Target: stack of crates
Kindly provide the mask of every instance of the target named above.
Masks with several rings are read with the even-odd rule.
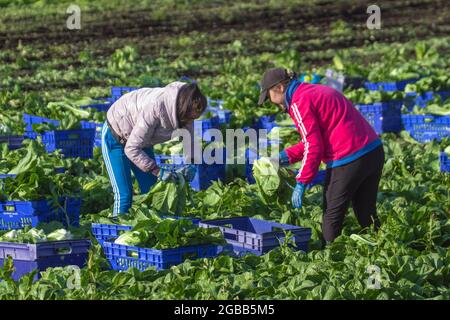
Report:
[[[51,200],[47,199],[28,201],[0,201],[0,230],[7,230],[20,229],[28,226],[35,227],[40,223],[47,223],[53,221],[58,221],[66,225],[78,226],[81,206],[81,199],[76,197],[62,197]],[[7,183],[8,179],[15,179],[17,175],[9,174],[4,175],[0,175],[0,185],[3,193],[4,183]],[[66,170],[63,168],[57,168],[54,174],[62,173]]]
[[[295,249],[308,252],[308,243],[311,238],[312,230],[309,228],[300,227],[257,219],[246,217],[237,217],[235,218],[219,219],[200,222],[199,226],[206,228],[218,227],[222,232],[226,240],[233,248],[234,254],[241,256],[249,253],[257,255],[262,255],[279,246],[287,240],[295,244]],[[286,240],[286,232],[291,232],[291,237]]]
[[[0,266],[2,266],[10,256],[13,260],[15,270],[12,275],[12,278],[17,281],[23,276],[35,270],[44,271],[48,268],[71,266],[80,268],[84,267],[88,258],[88,254],[91,244],[89,240],[69,240],[65,241],[57,241],[43,242],[35,244],[4,242],[0,242]],[[36,280],[40,277],[39,273],[35,275],[34,280]]]
[[[24,136],[13,136],[9,135],[11,136],[0,136],[0,144],[5,143],[8,145],[9,150],[14,150],[18,149],[22,147],[22,143],[24,139]]]
[[[111,106],[112,104],[110,101],[109,103],[95,104],[87,105],[79,107],[82,109],[89,109],[89,108],[97,110],[99,112],[107,112]]]
[[[401,131],[402,127],[401,113],[401,109],[403,105],[403,100],[394,100],[387,102],[380,102],[366,105],[362,104],[354,105],[369,123],[373,127],[377,134],[392,132],[396,133]]]
[[[54,130],[45,132],[42,136],[42,141],[45,146],[47,152],[51,153],[57,150],[62,150],[62,154],[66,157],[78,157],[86,159],[93,158],[93,151],[96,134],[96,129],[88,128],[90,129],[72,130]],[[26,125],[26,133],[24,137],[34,139],[39,135],[32,129],[33,124],[51,123],[56,126],[59,126],[59,121],[32,115],[24,114],[23,118]]]
[[[101,245],[112,270],[123,271],[133,267],[143,271],[149,268],[154,267],[158,270],[168,269],[172,266],[182,263],[188,259],[212,258],[227,250],[229,248],[221,246],[208,244],[175,248],[171,249],[156,249],[116,244],[114,241],[124,232],[131,230],[132,226],[124,225],[100,224],[93,223],[92,226],[92,232],[97,240]],[[171,217],[177,219],[190,219],[194,224],[198,225],[201,220],[182,217]]]
[[[78,226],[81,205],[81,201],[79,198],[63,197],[58,199],[57,204],[52,200],[18,201],[10,201],[0,202],[0,230],[5,230],[20,229],[26,226],[34,227],[41,223],[48,223],[52,221],[58,221],[66,225]]]
[[[412,137],[418,141],[422,143],[430,142],[435,139],[439,141],[446,137],[450,137],[450,116],[419,115],[402,115],[401,117],[404,129],[409,132]]]
[[[74,158],[79,157],[85,159],[93,158],[93,150],[95,141],[96,131],[95,129],[83,129],[79,130],[54,130],[45,132],[42,136],[42,140],[46,148],[46,151],[50,153],[60,149],[65,157],[69,157]]]
[[[103,123],[99,123],[86,121],[81,121],[81,125],[83,129],[91,129],[95,130],[95,136],[94,147],[101,147],[102,143],[102,129],[104,124]]]
[[[410,92],[406,93],[406,96],[404,100],[404,104],[408,110],[408,111],[412,111],[412,110],[416,105],[423,108],[431,101],[435,98],[439,96],[442,102],[450,98],[450,91],[445,91],[435,92],[429,91],[421,94],[420,94],[416,92]]]
[[[127,225],[119,225],[109,224],[93,223],[91,227],[92,233],[98,242],[102,245],[106,241],[110,241],[117,238],[124,232],[132,230],[132,227]],[[193,222],[193,224],[198,226],[200,222],[200,219],[187,217],[177,216],[163,216],[160,218],[164,218],[183,219],[187,219]]]
[[[38,135],[33,129],[33,125],[38,124],[43,124],[45,123],[52,124],[57,127],[60,123],[59,121],[50,119],[43,117],[32,115],[27,114],[23,114],[23,121],[25,122],[26,126],[25,138],[34,139],[36,139]]]
[[[22,243],[0,242],[0,265],[2,266],[10,256],[13,260],[15,270],[12,275],[13,279],[18,280],[24,275],[36,269],[42,271],[50,267],[61,267],[69,265],[74,265],[82,268],[87,260],[90,243],[88,240],[71,240],[69,241],[56,241],[42,242],[35,244]],[[30,201],[4,201],[0,202],[0,230],[4,231],[21,229],[25,227],[35,227],[40,223],[48,223],[54,221],[62,222],[66,226],[78,226],[81,204],[80,198],[65,197],[61,197],[55,201],[46,199]],[[0,178],[3,187],[4,179],[14,179],[16,175],[2,175]],[[36,274],[34,280],[38,279],[39,274]],[[63,171],[58,169],[57,172]]]
[[[445,152],[441,152],[440,155],[440,171],[443,172],[450,172],[450,158]]]
[[[373,91],[403,91],[405,88],[407,84],[411,84],[416,82],[421,78],[411,78],[413,79],[402,80],[404,81],[392,82],[377,82],[375,83],[367,82],[366,81],[364,85],[366,89]]]
[[[130,92],[140,89],[139,87],[132,87],[118,86],[115,86],[111,87],[111,97],[113,101],[113,102],[117,100],[123,95]]]

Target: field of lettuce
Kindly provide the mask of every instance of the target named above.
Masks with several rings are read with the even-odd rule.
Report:
[[[0,299],[264,299],[450,299],[450,33],[448,1],[393,0],[382,5],[382,29],[369,31],[366,26],[368,1],[232,1],[134,1],[80,1],[82,30],[66,30],[68,2],[48,0],[0,1],[0,262]],[[298,72],[307,81],[318,79],[325,84],[327,68],[345,74],[347,81],[343,92],[375,126],[383,141],[386,158],[376,206],[382,225],[379,231],[361,230],[351,208],[346,218],[343,235],[325,247],[321,242],[322,185],[314,185],[306,192],[303,209],[291,209],[289,184],[293,185],[293,175],[286,169],[268,176],[261,173],[262,161],[253,166],[254,183],[248,182],[245,165],[227,165],[225,178],[200,191],[195,191],[180,177],[179,182],[159,182],[147,195],[135,196],[132,210],[118,220],[112,219],[113,192],[102,157],[101,148],[95,147],[87,157],[64,157],[61,151],[46,150],[45,137],[51,132],[62,130],[81,130],[85,122],[104,123],[106,112],[84,106],[107,103],[113,86],[146,87],[160,86],[182,79],[195,79],[209,99],[223,101],[222,107],[232,112],[232,120],[221,129],[252,127],[261,116],[274,116],[271,134],[281,137],[281,148],[297,142],[301,136],[290,126],[291,120],[276,114],[278,108],[268,105],[256,107],[259,91],[258,82],[266,67],[281,66]],[[160,249],[209,244],[226,247],[222,233],[216,228],[199,228],[188,219],[169,219],[167,215],[204,220],[247,217],[310,228],[312,233],[307,253],[285,243],[263,255],[236,256],[225,252],[217,257],[188,260],[164,270],[131,268],[121,272],[112,269],[102,245],[92,233],[96,224],[133,226],[118,237],[115,244]],[[58,241],[75,241],[89,239],[91,244],[85,265],[79,271],[69,267],[44,268],[35,282],[37,270],[18,279],[13,276],[17,263],[8,257],[4,244],[39,244]],[[8,211],[14,202],[48,200],[63,219],[56,223],[52,218],[33,226],[10,230]],[[397,83],[408,82],[391,92],[381,86],[369,91],[367,83]],[[156,153],[168,155],[178,149],[175,142],[155,147]],[[26,114],[56,120],[33,124],[25,122]],[[11,148],[13,137],[25,137],[19,148]],[[399,125],[390,126],[388,119],[394,119]]]

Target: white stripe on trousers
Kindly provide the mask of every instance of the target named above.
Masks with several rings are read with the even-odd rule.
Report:
[[[296,117],[296,119],[299,124],[300,129],[302,132],[303,137],[305,146],[304,155],[301,168],[300,169],[296,177],[297,178],[301,177],[302,172],[306,164],[309,151],[309,143],[306,138],[307,132],[305,127],[304,126],[302,118],[300,113],[298,110],[298,106],[294,102],[294,109],[293,107],[294,114]]]
[[[113,216],[117,216],[119,212],[120,208],[120,191],[115,178],[113,169],[110,161],[109,154],[105,141],[105,138],[108,127],[105,123],[102,130],[102,150],[103,156],[108,173],[110,177],[110,179],[113,189],[114,194],[117,201],[114,202]]]

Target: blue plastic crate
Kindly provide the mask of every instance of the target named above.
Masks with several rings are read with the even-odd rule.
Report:
[[[273,222],[246,217],[237,217],[233,218],[221,219],[205,221],[201,221],[199,226],[207,228],[215,227],[219,227],[223,234],[227,242],[233,246],[233,250],[238,254],[252,253],[258,255],[262,255],[279,246],[281,242],[285,241],[285,235],[284,231],[289,231],[293,234],[291,240],[295,242],[298,250],[308,251],[308,243],[311,237],[311,229],[307,228]]]
[[[246,149],[246,156],[245,173],[247,181],[250,184],[254,184],[257,182],[256,181],[253,175],[253,164],[250,160],[250,157],[254,158],[252,159],[257,159],[259,158],[256,150]]]
[[[104,240],[105,241],[112,241],[118,238],[124,232],[132,230],[132,226],[124,225],[104,224],[96,223],[92,223],[91,227],[92,233],[99,243],[103,245]]]
[[[365,88],[372,91],[403,91],[405,88],[407,84],[409,84],[417,82],[420,78],[414,78],[396,82],[375,82],[377,83],[365,82],[364,84]]]
[[[207,98],[207,102],[209,107],[217,107],[222,108],[224,101],[225,100],[217,99],[213,99]]]
[[[273,128],[272,124],[275,122],[276,116],[277,115],[271,115],[267,116],[262,116],[256,119],[255,120],[254,124],[254,128],[259,129],[266,129],[269,131]]]
[[[25,122],[26,126],[26,131],[32,132],[33,130],[32,125],[35,124],[42,124],[46,123],[53,124],[56,126],[60,126],[60,122],[58,120],[54,120],[43,117],[32,115],[27,114],[23,114],[23,121]]]
[[[114,86],[112,87],[111,88],[111,96],[116,100],[122,96],[123,95],[130,92],[140,89],[139,87],[126,87],[118,86]]]
[[[450,91],[441,91],[436,93],[440,96],[442,101],[446,101],[446,100],[450,99]]]
[[[157,250],[159,249],[144,248],[133,246],[120,245],[112,242],[123,232],[131,230],[132,226],[116,225],[92,224],[92,232],[101,244],[105,254],[113,270],[123,271],[133,267],[143,271],[153,266],[158,270],[167,269],[174,265],[182,263],[187,259],[208,258],[212,258],[229,249],[227,246],[209,245],[207,244],[203,245]]]
[[[104,124],[102,123],[98,123],[85,121],[81,121],[81,125],[83,129],[95,129],[95,139],[94,146],[97,147],[101,147],[102,143],[102,129]]]
[[[94,98],[94,100],[102,101],[106,101],[111,105],[118,99],[111,97],[103,97],[101,98]]]
[[[71,266],[77,266],[82,269],[85,265],[88,257],[88,253],[91,243],[87,240],[70,240],[68,241],[59,241],[45,242],[34,244],[28,244],[5,242],[0,242],[0,267],[3,267],[5,261],[9,256],[13,259],[15,270],[12,276],[16,281],[28,273],[36,269],[44,272],[47,268]],[[41,274],[37,274],[34,280],[37,280]]]
[[[258,129],[266,129],[268,133],[269,132],[274,128],[276,127],[280,127],[281,126],[277,123],[276,122],[276,115],[272,115],[270,116],[263,116],[258,118],[255,123],[255,127]],[[286,126],[294,128],[296,127],[294,123],[291,125]]]
[[[103,249],[106,257],[111,265],[113,270],[124,271],[134,267],[141,271],[154,267],[158,270],[168,269],[171,267],[182,263],[188,259],[192,260],[202,258],[213,258],[224,252],[228,249],[226,246],[212,245],[203,245],[157,250],[159,249],[143,248],[116,244],[106,241],[103,244]]]
[[[445,152],[441,152],[440,155],[440,171],[443,172],[450,172],[450,158]]]
[[[428,102],[429,102],[435,98],[435,97],[440,96],[441,100],[444,101],[450,98],[450,91],[447,91],[435,92],[430,91],[426,92],[422,93],[424,94],[419,94],[415,92],[407,92],[404,100],[404,104],[410,112],[416,105],[423,108],[427,106]]]
[[[205,111],[210,111],[217,115],[219,119],[220,124],[229,124],[231,121],[232,115],[232,111],[227,109],[224,109],[223,106],[224,101],[223,100],[219,100],[209,99],[208,97],[208,107]]]
[[[47,223],[53,221],[59,221],[67,226],[67,219],[70,225],[75,226],[79,226],[79,219],[81,204],[81,199],[76,198],[63,197],[59,199],[59,206],[55,204],[50,200],[24,201],[12,201],[0,202],[0,230],[6,230],[19,229],[28,226],[36,227],[39,223],[43,222]]]
[[[99,112],[107,112],[111,106],[112,104],[110,101],[109,103],[95,104],[93,104],[79,107],[82,109],[86,109],[91,108],[96,110]]]
[[[403,101],[399,100],[394,100],[387,102],[381,102],[367,105],[359,104],[355,106],[367,121],[371,124],[375,131],[379,134],[388,132],[392,132],[396,133],[401,131],[402,127],[401,112]]]
[[[65,157],[78,157],[86,159],[93,158],[93,151],[96,134],[96,129],[82,129],[80,130],[57,130],[45,132],[42,136],[42,141],[46,148],[46,151],[50,153],[60,149]]]
[[[10,178],[14,178],[18,175],[16,174],[0,174],[0,180]],[[63,167],[58,167],[54,169],[55,174],[59,174],[64,173],[68,170],[67,169]]]
[[[195,164],[196,168],[196,172],[194,177],[190,184],[191,188],[197,191],[207,189],[211,185],[213,181],[217,181],[220,180],[224,182],[226,177],[225,163],[223,164],[207,164],[204,163],[200,164]],[[171,170],[176,170],[183,166],[184,162],[184,157],[180,155],[164,156],[166,155],[155,155],[155,159],[158,165],[158,166]],[[224,163],[226,159],[224,156]]]
[[[419,115],[403,115],[401,116],[404,129],[409,132],[412,137],[418,141],[423,143],[431,141],[435,139],[439,141],[443,138],[450,136],[450,116]]]
[[[184,76],[180,77],[179,81],[184,82],[196,83],[196,80],[193,79],[187,76]]]
[[[194,134],[201,138],[205,141],[208,142],[213,141],[213,137],[208,130],[213,129],[220,129],[220,120],[218,116],[214,116],[208,119],[196,120],[194,122]]]
[[[217,116],[219,119],[219,124],[223,124],[228,125],[231,121],[232,116],[232,112],[230,110],[224,109],[217,107],[208,106],[205,112],[210,112]]]
[[[14,150],[18,149],[22,147],[22,143],[24,139],[24,136],[0,136],[0,144],[3,143],[7,143],[8,145],[9,150]]]
[[[91,227],[92,233],[101,245],[105,241],[118,238],[123,232],[131,230],[132,226],[125,225],[103,224],[97,223],[93,223]],[[164,216],[162,218],[186,219],[192,220],[193,224],[198,226],[200,222],[200,219],[194,218],[174,216]]]

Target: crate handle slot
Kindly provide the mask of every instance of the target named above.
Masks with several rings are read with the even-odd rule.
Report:
[[[3,204],[2,207],[4,212],[15,212],[17,211],[16,208],[15,204]]]
[[[238,239],[238,235],[235,233],[231,232],[227,232],[227,230],[222,229],[224,236],[225,240],[226,239],[237,241]]]
[[[68,137],[70,140],[75,139],[80,139],[80,135],[78,134],[69,134]]]
[[[55,253],[58,255],[67,255],[72,253],[72,247],[68,246],[70,247],[67,247],[55,248]]]
[[[127,257],[138,258],[139,255],[137,251],[136,250],[128,249],[126,252]]]
[[[198,252],[190,252],[192,253],[187,253],[183,254],[183,259],[185,260],[190,259],[192,260],[197,258],[198,256]]]

